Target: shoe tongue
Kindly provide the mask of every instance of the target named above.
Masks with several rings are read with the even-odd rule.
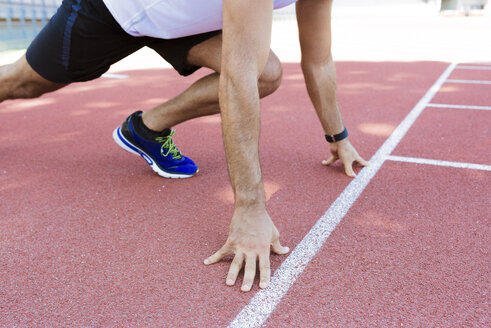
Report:
[[[171,131],[169,128],[167,128],[165,129],[159,133],[160,138],[161,137],[165,137],[169,135],[170,135]]]

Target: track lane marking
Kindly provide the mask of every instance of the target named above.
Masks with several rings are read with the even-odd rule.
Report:
[[[440,108],[462,109],[466,109],[483,110],[491,110],[491,106],[482,106],[466,105],[462,105],[444,104],[440,104],[430,103],[432,104],[428,104],[427,107]]]
[[[453,63],[449,65],[434,84],[414,107],[370,160],[370,165],[362,169],[359,173],[344,190],[331,206],[290,254],[275,272],[271,279],[269,288],[258,291],[250,301],[230,324],[228,328],[253,328],[262,326],[301,273],[303,272],[307,265],[320,249],[329,236],[336,227],[377,172],[390,154],[395,148],[455,68],[457,64]]]
[[[101,76],[101,77],[105,78],[116,79],[125,79],[130,77],[127,75],[121,74],[107,73],[106,73]]]
[[[457,69],[461,69],[476,70],[491,70],[491,66],[473,66],[459,65],[455,68]]]
[[[453,83],[470,84],[479,84],[486,85],[491,84],[491,81],[473,80],[463,80],[449,79],[445,81],[447,82],[445,83]]]
[[[478,164],[470,163],[456,162],[430,159],[409,157],[389,155],[386,159],[391,161],[400,162],[420,164],[425,164],[439,166],[470,169],[478,170],[491,171],[491,165]]]

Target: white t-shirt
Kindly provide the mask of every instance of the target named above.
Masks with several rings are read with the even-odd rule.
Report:
[[[103,0],[105,4],[115,19],[128,34],[135,36],[147,36],[165,39],[169,39],[198,34],[212,31],[222,29],[222,0]],[[274,0],[274,8],[276,9],[284,7],[298,1],[296,0]]]

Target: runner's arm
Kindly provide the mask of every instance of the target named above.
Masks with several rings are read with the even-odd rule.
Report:
[[[283,254],[289,251],[280,245],[278,231],[266,211],[265,198],[258,153],[258,145],[260,122],[259,94],[257,85],[258,79],[266,64],[269,53],[271,33],[273,0],[223,0],[223,30],[222,63],[219,88],[219,97],[221,112],[223,136],[230,179],[235,197],[235,207],[230,226],[229,236],[224,246],[216,253],[205,260],[205,264],[215,263],[229,255],[234,255],[226,281],[227,285],[233,285],[241,268],[245,265],[242,291],[250,291],[256,271],[256,262],[259,258],[260,287],[265,288],[269,284],[270,274],[270,265],[269,256],[271,250]]]
[[[336,89],[337,85],[335,67],[331,52],[331,14],[332,0],[299,0],[296,4],[296,10],[302,56],[301,65],[309,95],[325,133],[329,135],[335,135],[343,132],[344,127],[337,101]],[[339,159],[344,163],[346,175],[355,176],[352,166],[353,162],[357,162],[363,166],[368,164],[364,159],[360,157],[353,146],[349,143],[348,138],[344,140],[330,144],[331,158],[322,164],[328,165]]]

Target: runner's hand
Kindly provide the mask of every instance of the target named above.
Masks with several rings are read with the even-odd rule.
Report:
[[[281,246],[279,239],[279,233],[265,209],[258,210],[242,209],[236,208],[231,221],[229,235],[225,245],[213,255],[206,259],[203,263],[208,264],[216,263],[230,255],[234,255],[226,280],[226,285],[233,286],[235,283],[239,272],[245,264],[244,277],[241,290],[246,292],[251,290],[256,272],[256,263],[259,259],[259,265],[260,279],[259,288],[265,288],[269,286],[271,272],[270,265],[270,252],[272,251],[278,254],[285,254],[289,252],[289,248]]]
[[[338,142],[332,143],[330,145],[331,159],[322,161],[322,164],[327,166],[333,163],[340,158],[344,166],[346,175],[351,177],[355,177],[356,175],[353,170],[352,166],[355,161],[362,166],[366,166],[369,165],[369,162],[365,161],[357,152],[356,150],[347,139],[345,139]]]

